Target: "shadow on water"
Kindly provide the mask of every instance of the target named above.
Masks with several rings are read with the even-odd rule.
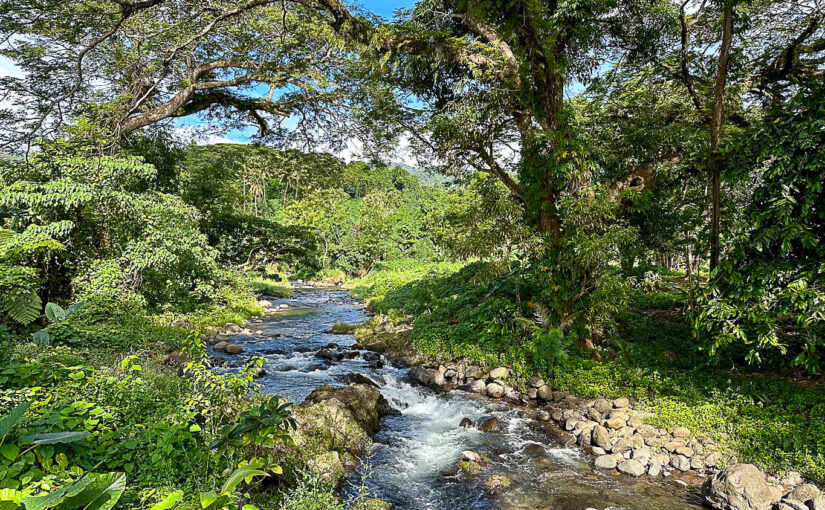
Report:
[[[363,481],[379,497],[401,509],[539,509],[584,510],[588,508],[639,510],[688,510],[702,508],[696,489],[688,489],[671,480],[634,479],[614,473],[594,471],[589,458],[576,448],[562,448],[544,428],[549,425],[518,417],[518,410],[505,404],[458,391],[439,396],[427,389],[405,383],[407,369],[387,363],[381,368],[370,368],[370,362],[361,355],[335,363],[316,357],[317,352],[332,343],[345,347],[355,343],[353,336],[327,333],[337,323],[360,324],[370,317],[362,304],[341,290],[304,290],[287,299],[272,300],[276,304],[288,304],[290,309],[251,324],[262,333],[236,339],[245,348],[245,356],[263,356],[266,375],[260,381],[267,392],[279,394],[299,403],[316,387],[323,384],[346,386],[348,374],[363,373],[378,383],[384,396],[400,413],[383,418],[381,430],[373,437],[374,444],[358,471],[349,475],[342,490],[345,496],[352,495]],[[478,478],[469,478],[456,472],[460,451],[471,450],[490,458],[490,464]],[[493,434],[457,426],[465,416],[475,423],[491,416],[497,417],[503,425],[503,433]],[[493,474],[505,475],[514,483],[501,495],[491,495],[483,483]],[[234,365],[244,362],[235,356]]]

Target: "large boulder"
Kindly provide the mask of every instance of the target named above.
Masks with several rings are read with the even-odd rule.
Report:
[[[756,466],[749,464],[734,464],[726,469],[716,473],[705,482],[702,488],[702,493],[706,503],[717,510],[769,510],[780,494],[768,484],[763,473]]]
[[[323,480],[328,483],[333,484],[344,474],[344,468],[339,455],[338,451],[330,451],[314,457],[307,462],[308,467],[314,472]]]
[[[323,452],[334,450],[357,453],[364,451],[369,442],[369,433],[361,427],[352,412],[345,403],[335,397],[315,403],[304,402],[301,406],[293,407],[292,414],[296,421],[298,426],[297,430],[292,434],[293,440],[300,453]]]
[[[380,418],[391,413],[392,409],[378,389],[371,385],[365,384],[352,384],[345,387],[335,387],[328,385],[324,385],[317,388],[309,395],[301,405],[305,407],[325,401],[335,399],[343,403],[353,416],[357,423],[361,427],[370,435],[378,431]]]

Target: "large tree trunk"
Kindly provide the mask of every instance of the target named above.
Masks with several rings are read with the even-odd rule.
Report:
[[[724,120],[724,98],[728,63],[732,39],[733,25],[733,6],[727,2],[723,9],[723,32],[717,71],[717,77],[714,89],[714,99],[711,126],[712,189],[711,246],[710,267],[711,273],[719,263],[720,243],[721,189],[721,175],[725,160],[719,152],[719,148],[721,141],[721,131]]]

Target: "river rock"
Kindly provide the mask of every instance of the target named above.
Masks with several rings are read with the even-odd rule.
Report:
[[[486,392],[487,396],[494,398],[501,398],[505,393],[504,387],[497,383],[493,382],[486,385]]]
[[[806,504],[793,500],[787,499],[782,499],[774,508],[777,510],[810,510]]]
[[[499,433],[502,431],[502,427],[499,421],[496,417],[492,417],[485,420],[478,425],[478,429],[484,432],[493,433]]]
[[[787,486],[794,486],[801,485],[804,481],[803,477],[799,472],[795,471],[789,471],[781,481],[782,485]]]
[[[691,432],[688,428],[684,427],[678,427],[674,429],[672,434],[675,438],[679,438],[684,439],[690,437],[691,433]]]
[[[672,457],[670,462],[671,466],[681,471],[685,472],[691,470],[690,460],[686,457],[682,455],[677,455]]]
[[[476,379],[480,378],[482,374],[482,370],[477,366],[468,366],[465,371],[465,377],[469,379]]]
[[[476,379],[470,383],[464,385],[460,387],[460,389],[474,393],[480,394],[484,394],[486,391],[486,384],[484,380],[480,379]]]
[[[649,476],[654,477],[658,477],[662,472],[662,465],[658,463],[651,463],[649,467],[647,472]]]
[[[229,342],[223,341],[219,341],[221,342],[218,342],[213,346],[216,351],[224,351],[225,347],[230,344],[227,343]]]
[[[530,387],[529,389],[528,387],[526,394],[528,399],[533,400],[537,399],[537,389],[535,388]]]
[[[430,387],[440,388],[446,384],[445,378],[442,372],[437,369],[432,369],[416,366],[410,370],[409,375],[414,381],[426,386],[432,386]]]
[[[675,452],[676,454],[685,456],[685,457],[689,458],[693,457],[694,453],[693,449],[689,447],[685,446],[681,446],[677,448],[676,447]]]
[[[625,427],[626,423],[625,418],[617,417],[606,420],[605,426],[610,429],[620,429]]]
[[[493,380],[503,380],[509,377],[510,372],[508,368],[504,367],[498,367],[494,369],[489,373],[489,378]]]
[[[469,428],[473,427],[473,421],[466,417],[460,421],[459,426],[460,427],[465,428]]]
[[[585,413],[589,419],[597,422],[601,421],[602,417],[602,413],[599,412],[599,411],[592,407],[588,407],[585,412]]]
[[[551,417],[550,413],[548,411],[544,410],[539,410],[536,415],[536,419],[539,421],[549,421]]]
[[[544,447],[537,443],[530,443],[522,448],[521,452],[526,455],[533,457],[543,457],[546,455],[546,451]]]
[[[241,334],[243,331],[241,327],[236,324],[232,323],[227,323],[224,327],[224,334],[232,336]]]
[[[713,452],[707,456],[704,460],[706,466],[710,467],[714,467],[718,466],[723,457],[721,453],[717,452]]]
[[[604,414],[608,412],[612,409],[612,403],[606,399],[601,398],[595,400],[592,405],[593,408],[596,409],[599,413]]]
[[[811,510],[825,510],[825,495],[821,495],[816,498],[808,502],[807,504]]]
[[[630,407],[629,406],[629,399],[622,397],[621,398],[615,399],[613,402],[613,407],[617,408],[617,409]]]
[[[592,430],[592,444],[593,444],[606,450],[610,450],[611,448],[610,437],[607,429],[600,425],[595,425]]]
[[[786,497],[788,499],[805,503],[820,496],[821,492],[814,484],[805,484],[797,487],[790,492]]]
[[[243,352],[243,348],[240,346],[236,344],[229,343],[224,347],[224,351],[228,354],[235,355],[239,354]]]
[[[553,392],[551,387],[545,384],[537,389],[537,397],[544,401],[551,401],[553,398]]]
[[[480,463],[482,462],[482,457],[478,453],[471,451],[462,451],[460,455],[461,460],[464,461]]]
[[[485,482],[484,486],[491,492],[497,494],[503,492],[509,488],[512,482],[506,477],[502,475],[493,475]]]
[[[634,414],[629,417],[627,421],[627,425],[632,428],[637,429],[643,425],[642,421],[639,417]]]
[[[722,471],[715,473],[703,484],[702,493],[706,503],[717,510],[769,510],[774,502],[778,500],[778,495],[765,480],[765,475],[756,466],[749,464],[735,464]]]
[[[677,440],[678,441],[672,441],[666,442],[663,446],[664,449],[671,453],[673,453],[679,448],[686,446],[684,442],[685,441],[681,441]]]
[[[545,385],[545,382],[541,377],[537,376],[532,376],[528,379],[527,383],[529,387],[537,389]]]
[[[632,460],[626,460],[618,464],[617,468],[621,473],[630,475],[636,477],[638,477],[645,473],[645,469],[643,465],[636,460],[630,459]]]
[[[617,466],[617,462],[616,458],[612,455],[602,455],[595,458],[594,463],[595,467],[601,469],[615,469]]]
[[[341,357],[337,354],[332,352],[329,348],[321,348],[314,356],[320,359],[323,359],[334,362],[340,361]]]

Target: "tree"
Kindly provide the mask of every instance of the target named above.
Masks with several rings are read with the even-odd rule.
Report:
[[[283,213],[289,222],[309,228],[318,235],[323,244],[322,267],[327,269],[330,250],[336,246],[342,244],[347,213],[348,199],[346,193],[339,189],[326,189],[312,192],[302,199],[288,206]]]
[[[561,232],[556,201],[567,186],[588,179],[589,169],[582,139],[577,135],[565,106],[564,87],[574,78],[585,81],[599,65],[589,54],[602,46],[601,32],[609,32],[629,23],[639,7],[626,1],[619,10],[603,2],[543,2],[532,0],[505,3],[486,1],[459,2],[447,0],[419,2],[406,18],[388,29],[371,30],[332,2],[323,2],[334,26],[348,26],[350,32],[367,33],[379,50],[395,54],[394,66],[388,69],[390,87],[401,89],[394,120],[414,135],[417,148],[431,161],[443,161],[446,171],[480,171],[493,174],[524,204],[540,230],[550,233],[554,243],[560,242]],[[372,124],[391,110],[386,100],[378,102]],[[633,28],[646,29],[637,23]]]
[[[116,141],[125,134],[168,119],[196,114],[221,116],[227,127],[246,125],[258,126],[261,134],[286,134],[278,125],[291,116],[299,117],[299,128],[293,132],[312,138],[316,136],[305,124],[314,121],[315,128],[336,121],[331,114],[344,104],[348,48],[326,24],[318,24],[314,9],[279,0],[215,0],[207,5],[197,1],[146,0],[142,1],[115,0],[67,2],[55,0],[25,0],[0,4],[0,37],[3,53],[22,69],[24,77],[3,77],[4,103],[2,145],[30,144],[38,137],[55,135],[62,126],[84,116],[106,128]]]

